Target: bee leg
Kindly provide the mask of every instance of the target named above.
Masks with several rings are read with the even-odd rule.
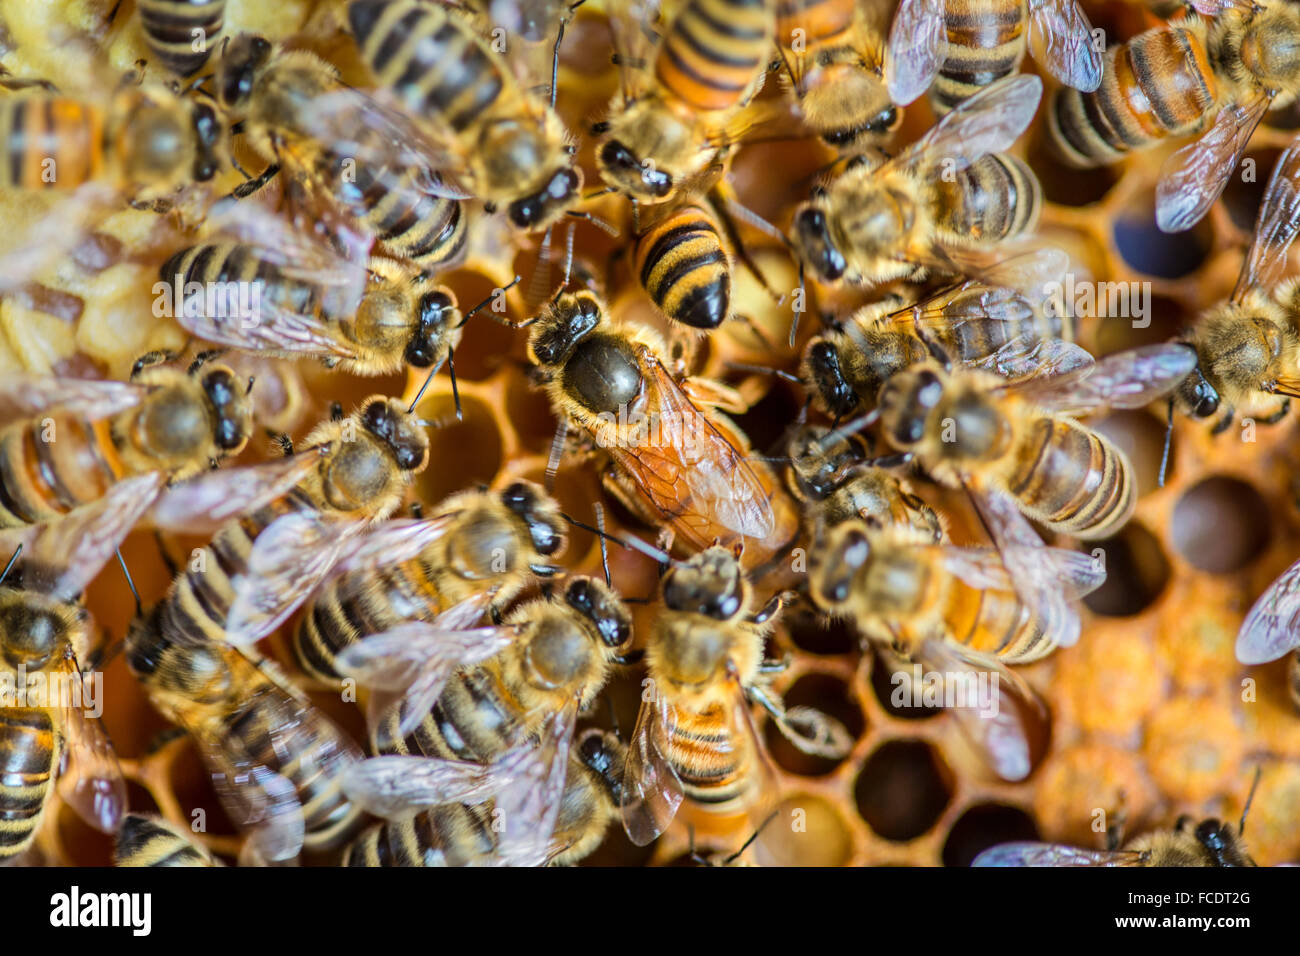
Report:
[[[1119,805],[1111,815],[1111,820],[1106,829],[1106,849],[1113,852],[1121,847],[1123,842],[1123,833],[1127,817],[1125,806],[1125,795],[1122,790],[1119,795]]]
[[[774,595],[760,610],[749,617],[749,623],[761,625],[774,618],[787,602],[787,595],[783,592]]]
[[[168,550],[164,541],[161,531],[155,528],[153,533],[158,547],[161,558],[168,571],[169,577],[174,579],[179,574],[179,567],[173,557]]]
[[[285,457],[294,455],[294,447],[291,437],[284,433],[267,429],[267,434],[280,448]]]
[[[167,362],[173,361],[179,357],[178,353],[170,350],[161,349],[149,352],[137,358],[133,365],[129,378],[134,381],[144,369]]]
[[[198,353],[193,360],[187,370],[187,375],[193,376],[206,364],[224,353],[226,349],[209,349]]]
[[[423,520],[423,507],[421,502],[417,501],[413,501],[410,506],[410,512],[413,519],[418,520]]]
[[[254,178],[246,171],[232,158],[231,162],[235,169],[245,176],[246,182],[238,186],[229,194],[229,198],[243,199],[256,193],[268,184],[280,171],[280,166],[276,164],[269,165],[258,177]]]
[[[342,404],[336,400],[330,403],[330,418],[332,422],[342,421],[346,417]]]
[[[1211,428],[1211,435],[1216,436],[1228,430],[1232,425],[1235,419],[1235,410],[1232,408],[1226,408],[1219,421]]]
[[[1260,424],[1269,425],[1273,425],[1279,423],[1285,418],[1289,411],[1290,401],[1290,397],[1283,397],[1277,411],[1266,417],[1258,419]]]
[[[765,660],[760,663],[758,670],[759,674],[774,675],[783,673],[790,667],[792,660],[791,655],[787,655],[779,660]]]

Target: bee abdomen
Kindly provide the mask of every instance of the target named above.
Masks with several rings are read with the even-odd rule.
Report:
[[[1070,420],[1044,417],[1037,420],[1030,428],[1018,451],[1013,473],[1008,480],[1008,489],[1029,512],[1055,530],[1082,538],[1102,538],[1114,532],[1127,520],[1135,504],[1135,491],[1131,468],[1126,457],[1104,437]]]
[[[47,95],[16,95],[0,100],[0,141],[3,145],[3,153],[0,157],[0,186],[25,189],[72,189],[96,179],[102,174],[104,162],[103,115],[91,105],[67,97]]]
[[[1078,167],[1102,165],[1163,138],[1191,133],[1202,125],[1218,97],[1218,87],[1203,43],[1195,32],[1182,28],[1157,27],[1106,53],[1101,86],[1089,94],[1068,87],[1054,91],[1047,110],[1049,139],[1064,160]]]
[[[448,803],[406,819],[390,821],[367,828],[344,852],[344,865],[355,867],[432,867],[465,865],[488,856],[495,849],[495,840],[486,809]]]
[[[1024,55],[1026,18],[1023,0],[977,0],[970,3],[949,3],[946,8],[947,56],[931,88],[930,99],[937,113],[944,113],[989,85],[1015,71]]]
[[[50,715],[42,710],[26,708],[5,708],[0,711],[0,860],[19,855],[29,847],[40,824],[47,800],[51,792],[57,765],[59,746]]]
[[[122,476],[122,465],[110,448],[107,423],[86,423],[73,416],[58,415],[16,424],[0,432],[0,527],[12,527],[49,520],[66,514],[77,507],[102,497]]]
[[[198,71],[207,60],[213,43],[222,30],[226,0],[139,0],[138,7],[144,32],[150,48],[166,67],[181,76],[189,76]]]
[[[777,0],[777,38],[783,45],[789,45],[797,39],[801,39],[810,48],[835,45],[841,36],[849,30],[855,19],[855,0]],[[803,30],[803,37],[796,37],[795,30]]]
[[[696,328],[715,329],[729,314],[730,280],[728,259],[718,231],[709,213],[696,206],[690,206],[679,211],[649,230],[637,239],[634,256],[642,287],[666,316]]]
[[[477,123],[507,87],[501,67],[470,28],[438,6],[419,4],[405,0],[363,0],[350,4],[349,15],[358,48],[377,79],[404,99],[408,107],[418,114],[433,114],[459,134]]]
[[[677,772],[686,796],[701,804],[715,807],[731,803],[747,795],[750,788],[748,761],[735,745],[719,707],[701,714],[693,714],[679,709],[669,748],[668,758]]]
[[[983,157],[965,169],[956,172],[953,183],[942,183],[939,188],[946,208],[944,224],[958,234],[984,242],[998,241],[1028,233],[1036,226],[1043,204],[1042,189],[1034,172],[1021,159],[1005,154],[991,154]]]
[[[1021,664],[1041,659],[1057,646],[1045,633],[1038,618],[1028,613],[1027,608],[1014,593],[987,589],[975,589],[960,584],[954,591],[954,599],[964,594],[971,602],[964,610],[946,615],[954,640],[981,653],[996,656],[1010,664]]]
[[[210,867],[215,864],[206,852],[170,827],[158,821],[139,814],[129,814],[123,818],[118,834],[114,855],[114,865],[121,867]]]
[[[655,62],[655,73],[660,83],[687,106],[700,111],[721,111],[736,105],[748,94],[755,78],[766,64],[774,26],[770,0],[691,0],[678,15],[663,40]]]

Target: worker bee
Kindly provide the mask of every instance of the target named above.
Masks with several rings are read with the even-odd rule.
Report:
[[[1300,227],[1297,211],[1300,198],[1300,146],[1292,145],[1277,159],[1257,216],[1254,235],[1231,297],[1201,315],[1183,340],[1197,351],[1198,365],[1171,397],[1180,411],[1201,420],[1219,414],[1215,434],[1231,426],[1238,406],[1265,406],[1254,410],[1264,411],[1277,402],[1260,422],[1275,423],[1285,416],[1292,396],[1300,396],[1300,345],[1294,319],[1300,312],[1295,282],[1281,283],[1290,248]]]
[[[13,422],[0,431],[0,527],[11,528],[57,520],[81,505],[99,498],[128,477],[151,474],[160,479],[151,486],[159,493],[165,482],[181,482],[211,468],[244,448],[252,427],[251,384],[240,383],[228,367],[199,358],[184,372],[162,363],[168,356],[154,352],[136,361],[129,383],[45,377],[13,376],[3,390],[3,402],[32,417]]]
[[[914,303],[903,305],[896,296],[863,307],[825,334],[810,340],[802,358],[802,378],[813,385],[816,404],[833,418],[847,417],[863,406],[872,407],[879,390],[892,375],[928,358],[936,346],[963,366],[989,371],[1010,379],[1025,377],[1049,361],[1059,371],[1091,362],[1091,357],[1075,344],[1075,318],[1058,302],[1027,290],[1045,288],[1036,276],[1060,271],[1054,249],[1034,254],[1014,257],[990,267],[979,279],[948,286]]]
[[[461,10],[407,0],[351,0],[347,11],[357,49],[382,91],[418,121],[413,135],[430,160],[428,167],[447,174],[463,192],[450,188],[443,190],[451,198],[477,197],[493,208],[504,205],[509,223],[523,232],[547,228],[568,212],[578,197],[582,179],[566,129],[550,103],[533,92],[531,80],[515,70],[519,60],[496,52]],[[337,128],[344,144],[350,139],[347,128]],[[445,70],[446,63],[458,63],[458,70]],[[367,154],[366,143],[357,152]]]
[[[756,122],[745,108],[761,87],[775,28],[775,0],[685,0],[667,26],[656,25],[657,4],[635,1],[610,10],[610,25],[620,72],[620,89],[611,104],[609,118],[592,129],[597,134],[596,161],[603,182],[640,203],[662,203],[690,191],[689,182],[724,162],[731,149]]]
[[[662,363],[667,350],[658,335],[646,327],[614,327],[598,297],[586,291],[562,294],[534,322],[527,347],[564,429],[575,428],[609,464],[602,476],[606,488],[636,515],[653,526],[666,525],[665,535],[694,551],[718,542],[727,546],[743,544],[746,567],[758,568],[780,553],[798,532],[798,511],[766,464],[749,456],[748,443],[740,431],[706,406],[743,410],[743,403],[726,387],[704,379],[686,378],[679,383]]]
[[[797,255],[819,281],[875,284],[901,278],[916,278],[931,270],[979,275],[986,263],[982,256],[991,244],[1026,234],[1034,228],[1042,205],[1041,188],[1034,173],[1020,159],[997,152],[1009,147],[1031,122],[1042,90],[1037,77],[1016,76],[992,85],[943,117],[930,131],[896,157],[881,164],[857,158],[794,213],[792,241]]]
[[[884,44],[862,5],[850,0],[777,0],[776,42],[806,124],[831,148],[854,154],[882,142],[900,126],[903,114],[894,103],[885,84],[880,53]]]
[[[686,562],[672,566],[661,582],[662,606],[646,649],[649,683],[629,748],[623,787],[622,819],[630,840],[646,846],[668,827],[686,796],[711,813],[747,812],[755,826],[761,823],[776,795],[775,774],[749,713],[751,701],[763,705],[784,735],[803,750],[836,759],[847,753],[852,742],[846,729],[832,718],[807,708],[787,710],[764,686],[774,666],[763,660],[764,641],[786,601],[780,593],[756,609],[751,585],[733,551],[715,545]]]
[[[857,517],[873,527],[886,527],[897,524],[911,528],[937,542],[944,538],[943,523],[939,515],[920,498],[906,481],[891,473],[887,468],[902,463],[899,455],[871,458],[857,435],[845,435],[837,439],[830,436],[830,430],[823,426],[804,425],[790,438],[788,483],[792,492],[804,505],[805,529],[808,540],[819,546],[827,530]]]
[[[139,0],[137,7],[145,37],[153,54],[169,69],[180,76],[187,77],[196,73],[206,64],[211,49],[223,26],[226,0]]]
[[[1031,45],[1045,70],[1068,87],[1087,92],[1096,90],[1102,80],[1102,61],[1089,21],[1076,0],[1046,0],[1030,3],[1025,0],[972,0],[965,2],[938,0],[902,0],[894,17],[884,64],[891,97],[905,106],[929,89],[931,103],[937,113],[947,112],[967,98],[1018,69],[1027,47]]]
[[[35,840],[56,785],[61,798],[92,826],[106,833],[115,832],[126,806],[126,786],[111,744],[93,711],[101,702],[85,683],[81,668],[93,649],[92,620],[78,599],[149,505],[156,476],[140,476],[120,482],[104,496],[75,510],[62,521],[27,534],[25,544],[30,544],[21,567],[21,587],[12,568],[23,549],[21,544],[1,579],[9,582],[0,588],[0,671],[4,693],[0,722],[0,861],[10,861],[27,850]]]
[[[455,607],[470,609],[468,624],[487,611],[505,607],[535,578],[550,578],[562,570],[548,560],[563,548],[567,538],[557,505],[538,485],[518,480],[499,492],[467,491],[448,498],[431,517],[423,520],[420,535],[427,543],[415,559],[355,573],[335,567],[330,578],[313,594],[295,631],[293,647],[296,661],[305,672],[320,680],[334,683],[340,678],[334,660],[341,651],[366,637],[383,634],[411,621],[424,620]]]
[[[160,267],[160,280],[186,292],[177,321],[195,336],[226,346],[275,356],[318,358],[327,366],[362,375],[388,374],[407,366],[437,369],[452,360],[464,319],[452,291],[394,261],[377,258],[365,261],[359,249],[343,252],[296,229],[248,200],[220,220],[227,235],[179,250]]]
[[[1197,223],[1222,192],[1265,111],[1290,105],[1300,90],[1300,60],[1294,39],[1300,31],[1300,11],[1285,3],[1240,4],[1220,2],[1215,19],[1186,19],[1153,28],[1106,51],[1101,85],[1091,93],[1070,89],[1055,90],[1046,110],[1048,139],[1066,163],[1085,168],[1114,162],[1131,152],[1150,148],[1169,138],[1197,134],[1198,138],[1171,154],[1161,169],[1156,198],[1156,223],[1166,232],[1184,231]]]
[[[1054,602],[1029,603],[1017,595],[1030,592],[1072,602],[1102,585],[1106,574],[1089,554],[1064,549],[1011,545],[1005,548],[957,548],[898,522],[876,528],[853,518],[831,528],[822,546],[815,549],[809,571],[809,591],[815,605],[832,616],[850,618],[864,637],[938,673],[973,676],[972,691],[991,675],[995,682],[988,701],[968,700],[952,709],[960,726],[976,743],[1000,777],[1007,780],[1023,780],[1032,768],[1030,746],[1017,708],[1001,706],[1002,680],[1024,702],[1042,708],[1035,694],[1003,666],[1037,661],[1060,645],[1074,643],[1080,632],[1075,614],[1061,615]],[[1011,568],[1033,568],[1034,579],[1012,581]]]
[[[239,121],[249,146],[269,164],[263,174],[236,191],[246,197],[281,172],[287,180],[286,195],[309,228],[325,226],[333,240],[362,247],[362,262],[372,241],[388,254],[409,262],[425,273],[449,269],[461,261],[467,246],[469,218],[460,197],[441,183],[410,124],[400,115],[386,111],[363,93],[343,86],[334,67],[307,51],[285,51],[257,35],[243,34],[223,46],[215,76],[217,99],[232,119]]]
[[[131,813],[124,816],[116,835],[113,862],[116,867],[214,867],[222,865],[206,847],[196,841],[183,829],[159,817],[143,814]]]

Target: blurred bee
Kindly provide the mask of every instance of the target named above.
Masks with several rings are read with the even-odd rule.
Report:
[[[774,667],[763,660],[764,642],[785,602],[781,594],[756,610],[751,585],[734,553],[725,547],[713,546],[686,562],[674,565],[662,579],[662,606],[645,652],[651,692],[643,701],[629,750],[623,788],[622,820],[629,837],[636,845],[648,845],[670,825],[684,797],[714,814],[748,813],[755,827],[760,825],[776,792],[775,774],[748,710],[752,701],[763,706],[788,738],[806,752],[841,758],[853,743],[844,727],[825,715],[805,708],[788,711],[763,686]]]
[[[778,47],[805,122],[828,146],[846,153],[857,153],[884,142],[901,124],[902,114],[891,98],[885,83],[880,54],[885,42],[868,19],[864,6],[852,0],[777,0],[776,38]]]
[[[758,568],[780,553],[798,532],[798,511],[766,464],[751,457],[745,436],[708,406],[744,410],[738,396],[718,383],[697,378],[674,379],[662,362],[668,350],[655,332],[645,327],[613,326],[601,302],[589,291],[563,294],[535,320],[528,348],[564,429],[575,428],[609,464],[602,476],[606,488],[637,516],[652,526],[665,526],[665,535],[694,551],[718,542],[727,546],[743,544],[746,567]]]
[[[549,103],[534,93],[532,81],[519,66],[522,60],[496,53],[462,10],[408,0],[352,0],[347,11],[357,49],[380,87],[418,122],[420,147],[432,158],[429,167],[447,173],[465,193],[483,200],[492,208],[504,205],[508,221],[519,230],[543,230],[571,210],[583,182],[572,157],[576,150],[554,108],[554,88]],[[443,69],[448,62],[460,65],[455,71]]]
[[[181,482],[211,468],[244,448],[252,427],[251,380],[246,386],[224,365],[207,363],[208,356],[201,356],[184,372],[162,364],[169,356],[154,352],[135,362],[130,382],[11,377],[0,400],[30,417],[0,428],[0,527],[9,528],[57,520],[79,506],[98,499],[129,476],[155,475],[154,492],[161,492],[164,483]]]
[[[1276,423],[1286,415],[1292,397],[1300,396],[1300,344],[1295,325],[1300,312],[1300,300],[1295,281],[1282,283],[1289,250],[1300,227],[1300,147],[1293,145],[1280,156],[1271,176],[1257,216],[1254,235],[1231,297],[1202,314],[1183,340],[1197,351],[1198,365],[1170,399],[1180,411],[1201,420],[1220,414],[1213,430],[1217,434],[1231,426],[1239,406],[1268,414],[1256,420],[1266,424]]]
[[[0,579],[10,582],[0,587],[0,666],[6,688],[0,715],[0,862],[11,861],[32,846],[57,783],[58,794],[92,827],[113,834],[126,807],[126,787],[112,747],[96,717],[89,714],[97,702],[85,684],[80,662],[88,661],[94,644],[91,619],[78,599],[150,503],[154,477],[144,476],[122,481],[101,498],[78,509],[62,521],[26,537],[31,546],[22,563],[20,587],[11,573],[21,545]]]
[[[1102,80],[1102,60],[1088,19],[1075,0],[902,0],[894,17],[884,64],[891,97],[899,104],[908,105],[928,89],[933,109],[940,115],[1000,79],[1017,71],[1028,45],[1046,71],[1066,86],[1083,91],[1095,91]]]
[[[1032,170],[1016,157],[995,154],[1011,146],[1032,120],[1042,90],[1039,78],[1019,75],[991,86],[942,118],[936,126],[892,160],[873,165],[865,156],[848,163],[844,171],[795,211],[792,240],[797,255],[819,281],[876,284],[899,278],[916,278],[933,269],[943,273],[965,272],[977,276],[986,264],[981,254],[992,244],[1029,233],[1035,226],[1042,204],[1041,188]]]
[[[113,861],[116,867],[212,867],[221,866],[208,849],[193,839],[189,833],[161,818],[142,814],[130,813],[123,817],[116,836]]]
[[[339,678],[335,660],[340,652],[367,637],[388,633],[408,622],[431,619],[437,612],[454,609],[470,624],[490,609],[495,615],[536,578],[550,578],[562,569],[547,560],[563,548],[567,536],[557,506],[538,485],[518,480],[500,492],[468,491],[449,497],[433,516],[419,523],[419,536],[425,544],[417,557],[402,563],[368,568],[355,574],[335,568],[332,576],[313,594],[295,631],[293,647],[296,661],[304,671],[319,680],[334,684]],[[403,635],[393,642],[411,642]]]
[[[1223,190],[1263,113],[1292,104],[1300,87],[1300,56],[1295,38],[1300,34],[1300,11],[1288,4],[1270,1],[1256,4],[1214,3],[1219,15],[1209,21],[1193,18],[1155,27],[1125,43],[1107,48],[1101,85],[1091,93],[1068,89],[1054,91],[1047,108],[1047,137],[1065,162],[1080,168],[1113,163],[1132,151],[1150,149],[1170,137],[1199,134],[1197,139],[1172,154],[1162,167],[1156,197],[1156,223],[1166,232],[1184,231],[1200,220]]]
[[[469,218],[461,201],[444,187],[419,147],[420,141],[398,115],[386,112],[361,92],[342,86],[336,68],[308,52],[278,48],[260,36],[243,34],[223,46],[215,75],[218,100],[231,118],[240,122],[248,144],[269,165],[263,174],[235,191],[241,198],[254,192],[280,171],[289,181],[286,195],[307,213],[302,217],[313,228],[323,219],[336,241],[342,236],[366,249],[372,240],[390,255],[407,261],[426,273],[451,269],[462,260],[467,244]]]
[[[168,69],[182,77],[187,77],[196,73],[206,64],[211,49],[223,28],[226,0],[138,0],[137,7],[145,38],[152,52]]]
[[[1023,780],[1032,768],[1030,745],[1016,708],[1003,706],[1001,679],[1025,702],[1042,708],[1035,694],[1003,665],[1036,662],[1060,645],[1074,643],[1078,636],[1077,620],[1063,617],[1048,604],[1030,604],[1017,595],[1022,592],[1052,593],[1067,601],[1077,600],[1101,585],[1106,575],[1089,554],[1046,547],[958,548],[936,541],[933,536],[897,523],[875,528],[860,520],[848,520],[832,528],[822,546],[814,549],[809,572],[809,591],[815,605],[830,615],[851,619],[865,638],[942,674],[994,675],[997,707],[987,714],[978,711],[974,700],[952,709],[961,728],[974,740],[1002,779]],[[1013,581],[1009,567],[1033,569],[1034,579]]]
[[[622,86],[611,104],[609,120],[595,125],[597,166],[604,183],[640,203],[660,203],[685,193],[691,180],[723,162],[733,146],[754,124],[754,118],[745,108],[762,85],[775,28],[775,0],[683,0],[665,30],[659,31],[657,3],[636,0],[610,10],[610,24]]]
[[[836,419],[848,416],[864,406],[871,408],[880,389],[893,374],[928,358],[936,347],[963,366],[994,372],[1007,378],[1025,377],[1049,360],[1058,368],[1092,361],[1074,342],[1076,334],[1074,317],[1058,302],[1022,290],[1042,288],[1034,276],[1054,270],[1058,257],[1038,254],[1008,259],[984,271],[982,278],[947,287],[915,303],[903,306],[895,296],[864,307],[827,333],[811,340],[805,350],[801,368],[803,380],[812,383],[817,406]]]
[[[900,462],[900,456],[872,459],[857,436],[846,435],[839,439],[829,438],[830,430],[822,426],[807,425],[797,430],[790,440],[788,483],[793,494],[804,503],[806,537],[818,547],[826,530],[856,518],[867,522],[869,526],[881,528],[898,524],[912,529],[938,543],[945,536],[941,516],[916,495],[908,483],[885,469]]]

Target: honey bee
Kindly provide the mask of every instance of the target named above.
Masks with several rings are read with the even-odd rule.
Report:
[[[229,116],[240,122],[249,146],[270,165],[263,174],[235,191],[241,197],[256,191],[277,173],[284,172],[290,184],[286,194],[311,226],[323,219],[333,237],[367,249],[372,240],[391,256],[408,261],[426,273],[452,268],[463,259],[468,239],[469,217],[459,195],[446,188],[429,164],[433,158],[420,150],[420,140],[401,116],[384,110],[364,94],[341,85],[336,68],[308,52],[282,50],[260,36],[244,34],[224,45],[215,76],[217,98]]]
[[[918,277],[931,270],[979,275],[986,262],[981,258],[991,244],[1027,234],[1036,224],[1043,198],[1036,176],[1022,160],[997,152],[1010,147],[1032,120],[1042,89],[1037,77],[1017,76],[993,84],[943,117],[930,131],[892,160],[874,164],[864,156],[847,164],[845,170],[795,211],[792,241],[798,257],[820,282],[875,283]]]
[[[432,516],[422,522],[421,536],[427,543],[414,560],[355,573],[341,573],[338,566],[310,599],[293,638],[294,657],[303,671],[322,681],[335,682],[340,678],[334,662],[339,653],[366,637],[390,632],[401,625],[456,607],[469,609],[471,622],[490,609],[504,608],[535,578],[552,577],[562,569],[547,560],[563,548],[567,538],[557,505],[538,485],[518,480],[499,492],[467,491],[448,498]]]
[[[743,544],[746,567],[758,568],[779,554],[798,532],[798,511],[766,464],[749,456],[748,443],[740,431],[706,406],[735,408],[739,399],[723,386],[703,379],[687,378],[679,383],[662,363],[667,348],[651,329],[613,326],[597,296],[586,290],[562,295],[535,320],[529,339],[529,352],[565,430],[576,427],[609,463],[602,476],[606,488],[636,515],[653,526],[666,525],[665,535],[696,551],[717,541],[727,546]]]
[[[885,527],[897,524],[913,529],[937,543],[944,538],[943,523],[939,515],[915,493],[907,482],[885,469],[899,462],[900,455],[871,459],[858,436],[846,435],[837,440],[829,437],[830,430],[822,426],[809,425],[798,429],[790,439],[788,483],[793,494],[804,503],[806,532],[809,540],[819,545],[826,530],[857,517],[873,527]]]
[[[137,7],[142,28],[151,51],[167,68],[182,77],[188,77],[198,72],[207,63],[210,49],[223,28],[226,0],[139,0]]]
[[[1058,256],[1019,256],[986,269],[982,278],[947,287],[915,303],[903,306],[895,296],[863,307],[827,333],[811,340],[803,353],[802,378],[813,385],[816,405],[835,419],[846,417],[864,406],[871,408],[881,387],[894,374],[929,357],[936,346],[962,366],[989,371],[1010,379],[1027,376],[1048,361],[1060,370],[1091,362],[1091,357],[1073,343],[1076,335],[1074,316],[1051,300],[1022,290],[1036,287],[1032,276],[1042,271],[1043,261],[1057,262]]]
[[[3,390],[3,402],[32,417],[13,422],[0,431],[0,527],[12,528],[58,520],[80,506],[99,498],[128,477],[154,475],[153,494],[161,492],[165,482],[183,482],[243,449],[252,428],[252,408],[247,387],[224,365],[207,363],[203,355],[184,372],[160,363],[168,356],[152,352],[136,362],[129,382],[23,377],[12,378]]]
[[[848,752],[852,742],[845,728],[828,716],[806,708],[786,710],[764,687],[773,666],[763,660],[764,642],[785,602],[780,593],[756,610],[751,585],[734,552],[717,545],[674,567],[662,578],[662,607],[645,652],[651,691],[644,699],[629,748],[623,787],[622,820],[629,837],[636,845],[648,845],[668,827],[685,797],[712,813],[746,812],[757,828],[776,794],[775,774],[748,710],[752,701],[761,704],[788,738],[804,751],[838,759]]]
[[[1300,62],[1294,39],[1300,31],[1300,12],[1287,4],[1274,2],[1246,5],[1219,2],[1214,20],[1188,19],[1156,27],[1106,51],[1101,86],[1089,93],[1065,88],[1054,92],[1047,109],[1047,138],[1067,164],[1085,168],[1114,162],[1131,152],[1150,148],[1169,138],[1198,134],[1198,138],[1173,153],[1162,166],[1156,197],[1156,222],[1164,232],[1178,232],[1192,227],[1219,197],[1264,112],[1291,104],[1300,90]]]
[[[1032,768],[1029,745],[1015,707],[1001,707],[1002,679],[1023,701],[1041,707],[1035,694],[1003,665],[1030,663],[1047,655],[1059,645],[1074,643],[1080,633],[1075,615],[1064,616],[1048,603],[1030,604],[1019,593],[1053,594],[1067,601],[1077,600],[1101,585],[1106,575],[1089,554],[1046,547],[960,548],[935,541],[934,537],[897,523],[875,528],[860,520],[848,520],[831,528],[822,547],[815,549],[809,572],[809,591],[815,605],[832,616],[850,618],[865,638],[943,674],[994,675],[999,706],[990,713],[978,712],[974,700],[952,709],[961,728],[974,740],[1002,779],[1023,780]],[[1033,568],[1034,579],[1013,581],[1009,568]]]
[[[929,88],[932,107],[941,115],[1001,78],[1016,72],[1029,44],[1046,71],[1068,87],[1088,92],[1096,90],[1102,80],[1102,63],[1088,19],[1075,0],[969,0],[965,2],[938,0],[902,0],[894,18],[884,64],[893,101],[907,106]]]
[[[641,285],[657,308],[672,321],[700,330],[716,329],[731,313],[731,257],[717,219],[704,205],[688,202],[637,232],[632,251],[633,265]]]
[[[1243,841],[1246,813],[1237,828],[1213,818],[1197,821],[1187,816],[1181,817],[1172,829],[1158,830],[1134,839],[1122,848],[1115,846],[1103,851],[1087,850],[1064,845],[1032,842],[1017,842],[997,845],[980,853],[970,865],[977,867],[1053,866],[1118,867],[1252,867],[1257,865],[1247,852]]]
[[[657,4],[642,1],[619,5],[610,11],[610,25],[620,72],[620,90],[611,104],[609,120],[596,124],[596,162],[603,182],[639,203],[662,203],[689,191],[690,180],[723,163],[732,148],[755,123],[746,108],[762,85],[775,28],[775,0],[685,0],[662,33],[656,24]]]
[[[547,228],[571,210],[583,182],[572,157],[576,150],[554,108],[554,88],[550,104],[533,91],[531,79],[516,70],[518,60],[496,52],[478,33],[464,11],[407,0],[351,0],[347,11],[357,49],[381,89],[411,116],[418,118],[420,148],[430,157],[429,168],[446,172],[465,193],[485,201],[490,207],[505,206],[507,220],[518,230],[531,231]],[[458,70],[444,70],[446,63],[458,63]]]
[[[885,84],[881,56],[884,40],[869,21],[862,5],[851,0],[777,0],[776,36],[779,49],[806,124],[830,147],[853,154],[882,143],[900,126],[902,117]]]
[[[80,662],[88,660],[93,646],[92,621],[78,599],[149,505],[154,477],[142,476],[122,481],[102,497],[74,511],[62,521],[26,535],[31,546],[21,565],[21,588],[12,579],[13,565],[23,548],[16,550],[1,580],[10,579],[0,590],[0,648],[5,690],[0,719],[0,862],[13,860],[32,846],[57,783],[58,794],[90,825],[106,833],[115,832],[126,806],[126,787],[113,748],[92,710],[97,702],[85,684]]]
[[[1276,405],[1260,422],[1270,424],[1281,420],[1287,412],[1291,397],[1300,396],[1300,371],[1297,367],[1300,349],[1294,318],[1300,313],[1295,282],[1281,283],[1289,250],[1300,227],[1300,189],[1300,146],[1293,145],[1280,156],[1271,176],[1257,216],[1254,235],[1231,297],[1201,315],[1183,341],[1196,350],[1199,364],[1171,397],[1178,410],[1199,419],[1221,415],[1213,430],[1216,434],[1231,426],[1238,406]]]
[[[144,814],[130,813],[123,817],[116,836],[113,861],[116,867],[212,867],[221,866],[208,849],[197,842],[184,830],[161,818]]]

